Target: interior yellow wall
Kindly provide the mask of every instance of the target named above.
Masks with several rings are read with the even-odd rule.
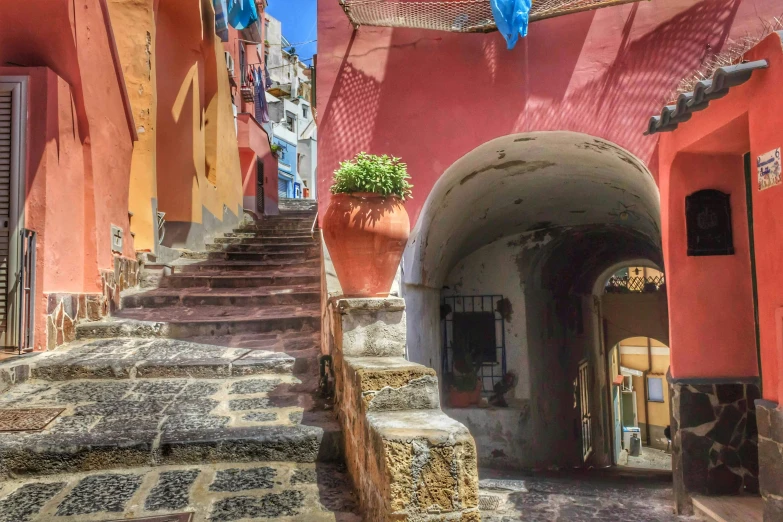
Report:
[[[666,374],[668,370],[670,359],[669,355],[652,355],[652,370],[647,374],[653,377],[659,377],[663,379],[663,388],[664,402],[648,402],[648,407],[651,425],[666,427],[670,423],[669,404],[669,389],[666,379]],[[636,392],[637,410],[638,423],[647,423],[644,400],[646,387],[645,377],[632,376],[633,387]],[[646,354],[620,354],[620,364],[624,367],[641,371],[647,371],[649,362]],[[622,342],[620,346],[637,346],[646,347],[647,338],[641,337],[639,338],[631,338]],[[652,346],[666,346],[659,343]]]
[[[156,32],[154,6],[155,0],[108,0],[109,12],[139,140],[134,144],[129,189],[129,210],[133,215],[130,221],[131,231],[134,235],[134,244],[137,251],[155,251],[154,239],[157,225],[152,202],[157,198],[156,157],[156,124],[157,110],[155,56],[155,42]]]

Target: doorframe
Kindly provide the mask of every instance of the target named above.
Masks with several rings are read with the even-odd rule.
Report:
[[[749,250],[753,304],[756,350],[759,379],[759,391],[763,393],[761,348],[760,339],[759,307],[758,302],[758,287],[755,254],[754,219],[753,212],[753,196],[754,192],[752,160],[751,152],[743,153],[743,167],[745,182],[745,189]]]
[[[19,337],[19,317],[22,312],[19,308],[18,289],[18,276],[21,251],[21,232],[25,226],[24,201],[25,203],[27,145],[28,103],[29,76],[0,76],[0,89],[12,91],[12,120],[11,133],[12,137],[9,224],[8,293],[7,330],[1,337],[3,346],[17,346]]]

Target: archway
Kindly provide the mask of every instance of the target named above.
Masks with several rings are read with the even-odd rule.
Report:
[[[487,363],[489,375],[481,374],[486,396],[504,372],[512,371],[519,377],[516,387],[507,393],[511,409],[449,410],[450,414],[466,423],[477,440],[481,464],[522,467],[569,466],[610,460],[608,441],[592,434],[601,430],[608,412],[600,390],[606,384],[599,334],[590,318],[594,311],[593,286],[603,272],[615,264],[641,258],[656,266],[661,266],[658,188],[646,167],[626,150],[599,138],[571,132],[537,132],[501,137],[476,148],[445,171],[427,199],[404,256],[402,286],[408,309],[408,358],[439,369],[442,382],[448,383],[455,353],[453,343],[455,314],[470,314],[465,304],[477,298],[489,299],[489,309],[496,321],[496,356]],[[594,416],[590,426],[578,428],[584,415]],[[576,394],[586,390],[584,405],[575,404]],[[585,375],[579,391],[575,389],[578,375]],[[444,403],[448,403],[449,389],[444,389]]]

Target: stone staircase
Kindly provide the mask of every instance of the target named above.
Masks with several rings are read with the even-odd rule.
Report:
[[[320,283],[319,244],[310,234],[313,210],[290,212],[252,224],[216,240],[209,250],[166,265],[147,265],[147,286],[122,295],[123,309],[110,319],[77,325],[77,341],[58,350],[15,359],[0,364],[0,412],[14,408],[51,409],[59,415],[39,431],[0,432],[0,522],[51,521],[97,521],[191,513],[193,521],[233,521],[259,518],[302,521],[359,520],[352,488],[344,467],[344,441],[329,404],[317,394],[320,329]]]
[[[291,211],[306,212],[311,212],[317,210],[317,202],[312,199],[302,199],[284,198],[280,198],[278,204],[279,208],[281,212]]]

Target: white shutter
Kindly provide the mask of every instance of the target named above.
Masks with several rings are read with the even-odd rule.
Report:
[[[14,91],[8,90],[0,90],[0,331],[4,332],[7,328],[8,296],[8,275],[11,192],[11,164],[12,142],[12,96]]]
[[[288,181],[284,179],[280,178],[278,178],[278,196],[281,198],[287,198],[288,196]]]

